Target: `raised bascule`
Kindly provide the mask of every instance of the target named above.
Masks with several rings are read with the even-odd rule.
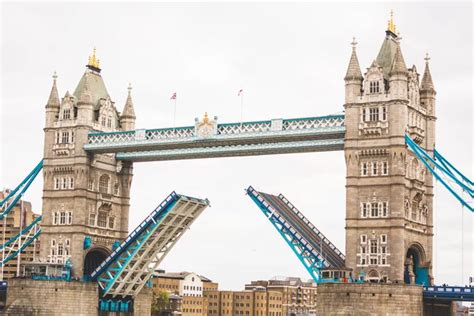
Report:
[[[474,300],[474,292],[471,288],[434,286],[433,265],[433,175],[468,210],[473,211],[474,184],[435,149],[435,91],[427,58],[421,84],[416,66],[407,69],[393,21],[390,20],[380,51],[365,73],[361,72],[354,39],[345,81],[344,113],[316,117],[219,124],[217,117],[211,118],[206,114],[192,126],[154,129],[136,129],[134,106],[130,87],[122,112],[118,111],[105,86],[95,50],[78,85],[72,94],[68,92],[60,100],[54,75],[53,86],[46,106],[45,137],[43,160],[1,204],[0,219],[5,217],[25,192],[38,173],[43,172],[43,216],[0,247],[8,252],[3,255],[2,264],[10,260],[29,243],[34,242],[41,232],[41,260],[31,263],[27,270],[34,278],[43,265],[65,266],[61,275],[42,275],[42,280],[66,280],[77,279],[98,284],[97,310],[148,313],[138,302],[141,292],[160,263],[187,229],[209,204],[209,200],[190,197],[173,192],[134,230],[128,235],[130,196],[134,162],[330,151],[344,151],[346,166],[346,249],[345,254],[332,243],[285,197],[261,192],[249,187],[246,192],[282,237],[317,283],[341,283],[365,285],[369,282],[389,284],[420,284],[425,286],[425,299]]]

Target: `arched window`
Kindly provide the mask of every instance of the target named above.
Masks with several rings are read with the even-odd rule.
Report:
[[[99,192],[102,193],[108,193],[109,183],[109,176],[104,174],[99,179]]]

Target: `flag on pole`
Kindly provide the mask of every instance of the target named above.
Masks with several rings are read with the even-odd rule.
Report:
[[[240,89],[238,93],[238,97],[239,96],[243,95],[243,89]]]
[[[177,98],[177,94],[178,93],[174,92],[170,99],[171,100],[176,100]]]

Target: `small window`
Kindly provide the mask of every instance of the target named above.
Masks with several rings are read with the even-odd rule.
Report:
[[[61,132],[61,143],[65,144],[69,143],[69,131],[65,131]]]
[[[74,189],[74,178],[71,177],[69,180],[69,189]]]
[[[60,133],[58,132],[56,132],[56,144],[59,144],[60,142]]]
[[[67,224],[70,225],[72,224],[72,213],[70,210],[68,213],[67,220]]]
[[[60,188],[60,179],[58,178],[54,178],[54,186],[55,190],[59,190]]]
[[[368,216],[368,212],[369,204],[367,203],[362,203],[361,208],[362,206],[362,215],[361,213],[362,218],[366,218]]]
[[[112,118],[109,116],[107,120],[107,127],[110,128],[112,127]]]
[[[379,210],[378,203],[376,202],[372,203],[371,204],[371,217],[378,217],[379,215]]]
[[[378,248],[377,241],[375,240],[371,240],[370,243],[370,253],[373,254],[377,254],[378,252]]]
[[[62,188],[63,189],[67,189],[68,185],[67,182],[67,178],[61,178]]]
[[[371,165],[372,165],[372,174],[373,176],[377,176],[378,174],[378,162],[374,161]]]
[[[382,215],[383,217],[387,217],[388,215],[388,202],[383,202],[382,205]]]
[[[368,174],[368,164],[367,162],[363,162],[361,168],[361,175],[363,176],[367,176]]]
[[[367,240],[367,235],[361,235],[360,238],[362,244],[365,244]]]
[[[370,93],[379,93],[380,91],[380,85],[379,81],[371,81],[370,84]]]
[[[382,164],[382,175],[388,175],[388,163],[387,161],[383,161]]]
[[[99,211],[98,214],[97,222],[97,226],[102,227],[107,227],[107,212],[105,211]]]
[[[387,241],[387,235],[386,234],[382,234],[381,237],[381,243],[386,243]]]
[[[382,121],[387,121],[387,109],[386,107],[382,107]]]
[[[108,193],[109,183],[109,176],[104,174],[99,179],[99,192],[104,193]]]
[[[75,139],[75,135],[74,131],[71,131],[71,143],[74,143]]]
[[[109,228],[112,229],[114,228],[114,217],[110,217],[109,220]]]
[[[71,114],[70,109],[64,109],[63,112],[63,119],[65,120],[69,120],[71,115],[69,114]]]
[[[67,221],[66,218],[67,214],[66,216],[67,213],[63,211],[64,212],[60,212],[60,217],[59,224],[61,225],[65,225]]]
[[[53,212],[53,225],[57,225],[58,223],[58,214],[59,216],[58,212]]]
[[[105,127],[106,125],[106,117],[104,116],[102,116],[101,121],[101,125]]]
[[[374,107],[369,109],[369,121],[374,122],[379,120],[379,109],[378,107]]]

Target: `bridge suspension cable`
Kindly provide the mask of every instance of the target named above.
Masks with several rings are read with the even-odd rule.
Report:
[[[407,145],[426,167],[430,173],[432,173],[436,180],[440,181],[445,188],[464,206],[468,208],[472,212],[474,212],[473,200],[474,196],[474,183],[457,169],[438,152],[439,151],[434,150],[433,158],[423,149],[417,144],[407,135],[405,135],[405,140]],[[463,198],[463,193],[468,194],[467,198]]]

